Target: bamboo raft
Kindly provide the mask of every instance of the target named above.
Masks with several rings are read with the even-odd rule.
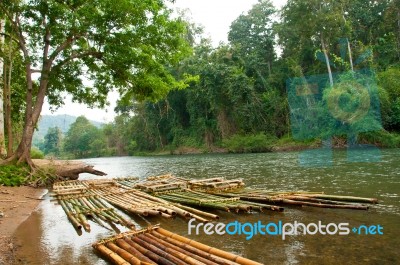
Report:
[[[280,212],[284,211],[284,208],[278,206],[258,203],[254,202],[247,202],[243,201],[240,197],[229,197],[204,193],[204,192],[195,191],[187,189],[177,190],[179,191],[174,190],[167,192],[160,192],[153,194],[156,196],[167,201],[178,203],[182,205],[192,206],[204,208],[208,208],[226,211],[227,212],[232,212],[232,211],[237,213],[242,212],[249,213],[254,210],[262,212],[265,210],[279,211]]]
[[[245,189],[240,191],[227,193],[219,193],[211,192],[209,193],[229,198],[239,198],[244,201],[263,203],[270,203],[280,205],[292,205],[325,208],[347,209],[360,210],[367,210],[370,208],[363,203],[374,204],[379,202],[376,198],[367,198],[348,196],[327,195],[321,192],[277,192]]]
[[[103,189],[105,188],[92,189],[88,192],[99,196],[111,204],[128,212],[146,217],[155,216],[167,218],[172,218],[176,216],[179,216],[185,219],[190,219],[194,218],[198,221],[203,222],[207,222],[211,219],[218,220],[219,216],[188,207],[183,207],[182,205],[170,202],[135,189],[128,189],[112,187],[112,188]]]
[[[106,201],[100,197],[88,195],[59,195],[57,198],[59,203],[63,209],[72,225],[80,236],[82,233],[81,229],[83,228],[86,232],[90,232],[90,228],[89,219],[101,226],[109,230],[117,230],[115,226],[116,224],[132,229],[135,227],[133,223],[128,220],[118,213],[114,207],[113,207]]]
[[[98,252],[102,256],[108,259],[114,264],[120,265],[137,264],[145,264],[184,265],[188,264],[193,265],[215,265],[219,264],[230,265],[258,265],[262,264],[219,249],[217,249],[209,246],[173,233],[157,226],[153,226],[143,230],[126,232],[110,238],[99,241],[92,245]]]
[[[195,190],[228,190],[237,189],[241,188],[245,186],[245,184],[242,179],[239,179],[227,180],[224,178],[211,178],[207,179],[193,180],[188,181],[188,188]]]
[[[132,214],[139,215],[146,218],[153,217],[173,218],[177,216],[186,219],[194,218],[200,222],[207,222],[220,219],[218,215],[207,211],[209,209],[238,213],[249,213],[255,211],[263,212],[267,210],[282,212],[284,205],[294,206],[362,210],[369,210],[367,204],[378,203],[377,199],[348,196],[328,195],[321,192],[285,192],[267,191],[242,188],[243,184],[242,179],[228,180],[221,178],[216,178],[197,180],[189,180],[168,175],[150,177],[142,181],[136,178],[112,179],[58,182],[54,184],[53,192],[68,218],[79,234],[82,228],[86,231],[90,231],[89,219],[108,229],[115,229],[116,224],[131,228],[133,224],[118,213],[117,208]]]
[[[195,219],[199,222],[207,222],[220,219],[218,215],[210,213],[177,203],[170,202],[135,189],[128,188],[114,180],[92,180],[88,181],[75,181],[59,182],[54,185],[53,195],[62,207],[72,225],[80,236],[82,233],[81,228],[90,233],[89,219],[103,227],[118,231],[115,225],[121,225],[132,229],[133,224],[121,216],[118,212],[117,208],[125,211],[129,213],[139,215],[146,218],[151,217],[173,218],[176,216],[186,219]]]
[[[171,174],[167,174],[165,175],[148,177],[145,181],[141,182],[132,187],[133,188],[139,189],[145,192],[151,193],[169,190],[187,188],[188,184],[188,180],[186,179],[176,177]]]
[[[219,210],[236,213],[269,210],[283,212],[281,205],[288,205],[361,210],[367,210],[369,206],[363,205],[377,203],[377,199],[349,196],[327,195],[322,192],[277,192],[243,188],[244,184],[242,179],[227,180],[223,178],[216,178],[197,180],[189,180],[169,175],[150,177],[144,180],[133,178],[74,181],[56,182],[53,187],[53,195],[61,206],[73,226],[80,236],[83,228],[86,232],[90,232],[90,221],[110,230],[116,231],[119,235],[94,243],[93,247],[103,257],[118,265],[133,264],[164,264],[168,265],[177,264],[209,265],[222,264],[232,265],[243,264],[261,264],[239,256],[211,247],[170,232],[157,226],[142,230],[135,230],[135,225],[120,214],[118,209],[143,218],[154,217],[173,218],[177,216],[186,219],[195,219],[200,222],[206,222],[219,219],[218,215],[202,210],[207,209]],[[121,234],[117,225],[123,226],[132,230]]]

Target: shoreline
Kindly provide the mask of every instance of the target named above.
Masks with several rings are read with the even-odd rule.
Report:
[[[0,186],[0,253],[0,265],[5,264],[13,264],[14,262],[16,247],[14,235],[20,225],[36,210],[43,199],[42,198],[48,191],[47,189],[35,188],[26,186],[14,187],[8,187]]]

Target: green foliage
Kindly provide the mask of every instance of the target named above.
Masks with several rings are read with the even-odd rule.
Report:
[[[82,1],[67,3],[54,0],[50,1],[35,1],[3,2],[0,6],[3,12],[11,15],[12,10],[18,10],[20,30],[26,35],[29,42],[28,51],[30,55],[30,60],[33,65],[40,65],[43,61],[51,59],[53,63],[49,76],[49,89],[47,94],[49,101],[52,105],[62,105],[61,91],[71,93],[74,101],[104,105],[107,92],[113,87],[121,87],[124,96],[133,96],[143,99],[159,99],[172,89],[185,87],[184,83],[176,80],[169,72],[167,66],[176,64],[191,51],[184,38],[186,31],[186,25],[179,19],[173,19],[164,1],[152,0],[146,2],[135,0],[123,0],[116,2],[108,0],[97,1],[96,4]],[[50,32],[51,52],[48,57],[42,59],[43,41],[45,32]],[[83,76],[87,79],[93,81],[93,87],[87,87],[82,81]]]
[[[25,114],[23,137],[13,158],[29,162],[30,158],[26,151],[32,143],[33,130],[37,123],[45,98],[51,106],[60,107],[63,103],[63,98],[66,93],[71,95],[74,102],[85,103],[92,107],[97,106],[103,107],[106,103],[107,94],[114,89],[121,93],[121,101],[140,100],[149,100],[154,101],[164,98],[171,90],[184,88],[194,79],[189,75],[182,74],[182,79],[176,78],[169,69],[178,65],[180,61],[191,53],[191,48],[186,40],[188,25],[179,18],[175,18],[167,5],[168,0],[120,0],[116,2],[109,0],[99,0],[94,2],[76,1],[60,1],[56,0],[42,1],[29,0],[25,1],[0,1],[0,12],[10,24],[9,31],[23,57],[21,61],[25,72],[26,84],[22,94],[25,94],[26,103],[14,107]],[[86,155],[88,150],[81,150],[79,155]],[[100,142],[96,142],[96,148],[101,147]],[[37,77],[32,77],[33,73],[40,73]]]
[[[75,158],[91,157],[95,157],[103,155],[106,144],[106,140],[105,136],[102,131],[92,124],[90,123],[88,119],[83,116],[79,116],[76,120],[71,126],[66,135],[64,145],[64,150],[65,152],[73,154]]]
[[[98,129],[81,116],[71,127],[60,150],[60,138],[54,128],[49,131],[43,146],[46,153],[61,154],[76,157],[134,154],[185,147],[208,150],[222,145],[232,152],[252,152],[269,151],[272,146],[289,145],[302,146],[319,144],[317,138],[329,138],[336,134],[343,135],[353,131],[362,131],[372,126],[381,128],[366,116],[363,120],[356,107],[367,107],[366,96],[342,84],[353,84],[359,80],[340,82],[344,78],[352,78],[350,52],[355,70],[370,68],[377,73],[379,98],[384,129],[394,133],[400,131],[400,71],[398,65],[400,57],[399,0],[368,1],[360,0],[348,1],[289,0],[279,13],[268,0],[260,0],[248,12],[241,15],[231,24],[227,45],[212,47],[209,40],[201,39],[199,27],[181,18],[173,18],[164,1],[152,0],[145,1],[133,0],[99,0],[95,4],[81,1],[75,2],[45,1],[22,1],[0,2],[1,11],[17,10],[21,17],[21,32],[28,37],[30,57],[18,59],[32,62],[32,68],[40,68],[43,62],[51,59],[52,67],[42,72],[50,75],[39,77],[40,83],[48,77],[49,85],[46,94],[51,104],[57,106],[62,103],[61,95],[65,92],[72,94],[74,100],[92,105],[104,105],[107,92],[116,87],[121,94],[117,109],[119,115],[113,122]],[[286,88],[287,79],[327,74],[327,62],[325,56],[329,57],[330,67],[338,80],[320,96],[318,104],[309,104],[311,114],[304,127],[314,126],[322,129],[311,136],[310,130],[301,131],[306,142],[295,141],[290,137],[289,104]],[[385,146],[396,146],[397,136],[368,133],[361,136],[364,141],[378,142]],[[42,58],[44,32],[51,32],[49,58]],[[277,39],[283,53],[278,57],[274,46]],[[345,38],[348,45],[338,45],[339,38]],[[327,108],[330,101],[340,103]],[[281,16],[280,22],[274,22],[277,14]],[[34,83],[34,92],[42,87]],[[83,75],[90,82],[83,82]],[[343,125],[342,120],[350,120]]]
[[[43,149],[45,154],[48,155],[50,154],[55,156],[59,156],[61,152],[62,144],[62,134],[61,130],[57,127],[52,127],[50,128],[49,128],[47,133],[44,137]]]
[[[228,149],[229,152],[238,153],[250,153],[263,152],[267,152],[272,150],[273,143],[277,140],[276,137],[262,133],[252,135],[235,135],[227,139],[223,140],[223,146]]]
[[[382,111],[384,124],[386,129],[392,131],[400,131],[400,67],[392,67],[388,69],[379,73],[378,76],[378,82],[381,88],[380,94],[381,96],[381,104],[384,106]]]
[[[171,71],[180,78],[186,73],[197,78],[185,90],[171,91],[166,98],[155,103],[149,102],[125,104],[118,109],[126,116],[125,128],[113,129],[114,134],[124,138],[125,147],[132,141],[136,143],[129,153],[192,147],[210,151],[216,146],[222,145],[232,152],[248,152],[270,150],[272,138],[283,138],[275,143],[275,147],[300,148],[319,145],[322,138],[374,129],[381,130],[378,114],[380,100],[384,129],[398,130],[400,107],[396,90],[398,86],[400,73],[390,65],[394,64],[393,57],[399,52],[400,42],[393,37],[397,34],[395,13],[399,9],[387,0],[368,4],[363,0],[347,1],[289,0],[281,11],[281,22],[273,24],[276,11],[268,0],[261,0],[249,12],[241,15],[232,23],[228,37],[229,44],[213,48],[206,39],[193,47],[194,54],[181,62],[181,66]],[[328,88],[320,95],[317,103],[306,105],[310,110],[309,120],[304,120],[303,131],[299,131],[307,141],[295,141],[290,137],[291,129],[286,83],[289,78],[326,74],[327,66],[323,50],[329,58],[335,79],[333,88]],[[366,91],[350,89],[358,84],[373,84],[369,75],[359,77],[351,71],[350,50],[354,69],[358,70],[374,66],[376,70],[387,69],[378,74],[379,82],[378,92],[368,103]],[[281,59],[276,57],[274,46],[277,35],[282,49]],[[339,39],[347,38],[346,45],[338,45]],[[310,126],[318,129],[310,135]],[[134,112],[135,116],[130,117],[129,112]]]
[[[29,170],[28,168],[23,166],[10,165],[6,165],[4,166],[0,166],[0,185],[11,186],[18,186],[23,185],[26,181],[26,179],[29,175]]]
[[[31,158],[34,159],[43,159],[44,157],[44,153],[42,151],[35,147],[32,147],[31,150]]]
[[[396,133],[390,133],[386,131],[382,130],[380,131],[363,133],[359,135],[359,139],[360,143],[366,143],[373,144],[380,147],[389,148],[399,148],[400,146],[400,134]]]

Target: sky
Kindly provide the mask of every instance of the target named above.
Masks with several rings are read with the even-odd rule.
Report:
[[[227,36],[230,25],[238,16],[250,10],[252,6],[258,2],[258,0],[176,0],[173,6],[180,9],[190,9],[188,14],[192,19],[192,21],[198,24],[203,25],[205,34],[211,38],[213,46],[217,47],[220,42],[227,42]],[[111,122],[115,116],[114,109],[119,95],[115,92],[109,94],[108,98],[109,106],[104,109],[93,109],[87,108],[84,104],[72,103],[71,98],[72,97],[66,96],[64,100],[65,104],[55,112],[51,112],[49,104],[46,101],[42,110],[42,115],[61,115],[66,114],[74,116],[85,115],[88,119],[103,122]],[[282,6],[286,3],[286,0],[272,0],[273,4],[278,8]]]

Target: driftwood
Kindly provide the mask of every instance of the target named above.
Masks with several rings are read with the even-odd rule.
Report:
[[[79,174],[83,173],[87,173],[99,176],[103,176],[108,175],[101,171],[94,169],[94,166],[87,165],[81,161],[69,160],[54,160],[38,159],[34,159],[33,162],[35,166],[41,169],[46,171],[51,172],[62,179],[67,180],[65,179],[75,180],[79,178]]]
[[[103,176],[107,175],[107,174],[101,171],[97,170],[94,169],[94,166],[91,166],[87,165],[83,167],[74,168],[72,169],[64,169],[62,168],[57,170],[56,173],[58,176],[72,180],[76,180],[79,178],[79,174],[84,173],[88,173],[99,176]]]

